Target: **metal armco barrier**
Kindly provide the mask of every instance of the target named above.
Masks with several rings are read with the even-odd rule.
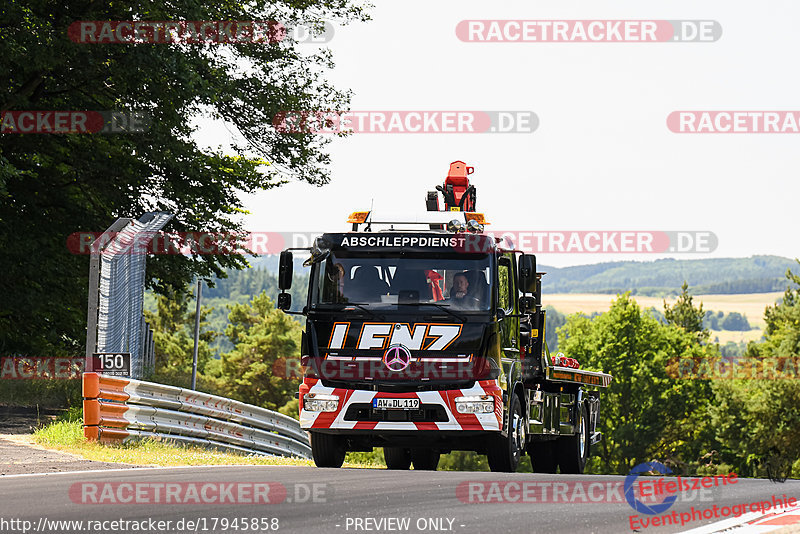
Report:
[[[116,444],[147,438],[158,438],[223,450],[260,454],[291,456],[311,458],[311,451],[307,435],[295,419],[276,412],[237,401],[192,390],[139,380],[113,377],[90,372],[83,374],[83,389],[84,433],[88,440],[98,440],[103,443]]]

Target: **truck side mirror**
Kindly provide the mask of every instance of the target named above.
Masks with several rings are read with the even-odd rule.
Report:
[[[536,275],[536,259],[535,255],[529,254],[523,254],[519,256],[518,265],[518,288],[524,293],[536,293],[537,280]]]
[[[278,287],[283,291],[290,289],[291,287],[293,275],[293,255],[291,251],[285,250],[281,252],[280,257],[278,275]]]
[[[279,293],[277,301],[277,308],[283,311],[288,311],[291,307],[291,294],[287,293]]]

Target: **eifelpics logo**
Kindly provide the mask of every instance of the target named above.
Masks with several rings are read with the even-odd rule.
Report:
[[[669,509],[677,499],[677,495],[671,495],[665,498],[661,503],[653,504],[647,504],[638,499],[634,492],[634,487],[637,479],[641,474],[655,471],[665,475],[672,474],[671,470],[659,462],[648,462],[639,464],[632,469],[626,477],[624,485],[624,493],[627,501],[631,507],[638,512],[650,515],[657,515]]]

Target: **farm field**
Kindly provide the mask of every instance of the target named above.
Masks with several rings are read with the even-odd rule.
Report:
[[[746,316],[751,326],[763,329],[765,325],[763,318],[765,307],[773,304],[782,297],[783,292],[770,292],[772,293],[699,295],[693,296],[693,303],[697,306],[702,302],[705,310],[721,311],[725,313],[738,312]],[[563,314],[602,312],[607,311],[612,301],[616,299],[616,295],[608,294],[574,293],[550,294],[544,293],[542,297],[543,305],[551,305]],[[714,332],[714,335],[719,335],[721,342],[730,341],[757,339],[761,338],[761,332],[753,330],[749,332]],[[671,297],[664,299],[660,297],[634,296],[634,298],[642,308],[654,307],[662,311],[665,299],[669,305],[674,305],[676,297]],[[733,333],[736,337],[728,337]]]

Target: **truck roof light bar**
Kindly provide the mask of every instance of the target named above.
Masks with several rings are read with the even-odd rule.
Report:
[[[478,234],[478,226],[488,224],[483,214],[473,212],[431,211],[401,214],[377,212],[373,210],[368,212],[353,212],[346,222],[353,224],[353,230],[357,232],[359,224],[366,224],[372,227],[377,226],[390,226],[392,230],[396,231],[403,227],[415,227],[413,231],[420,231],[419,226],[426,226],[426,230],[438,226],[438,230],[445,230],[452,221],[458,221],[458,226],[465,228],[457,230],[463,232],[469,230]],[[468,225],[472,221],[476,222],[472,225]]]
[[[478,223],[482,225],[487,225],[492,223],[487,222],[483,213],[471,212],[464,212],[465,221],[466,220],[468,224],[470,220],[474,220]]]
[[[357,211],[351,213],[346,222],[349,223],[353,223],[360,224],[365,222],[369,215],[371,211]]]

